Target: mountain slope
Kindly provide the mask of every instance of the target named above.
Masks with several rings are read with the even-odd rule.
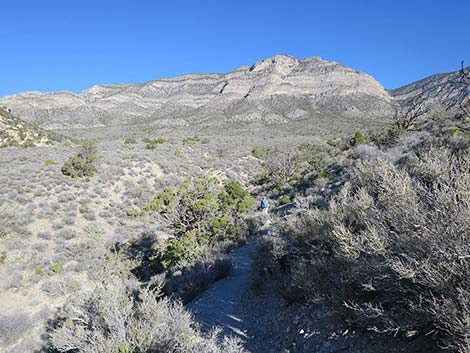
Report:
[[[0,147],[13,146],[29,146],[50,144],[62,140],[62,137],[57,134],[46,131],[16,117],[17,116],[12,115],[10,111],[4,107],[0,106]]]
[[[397,89],[389,90],[390,95],[394,98],[395,101],[402,105],[408,105],[413,103],[425,103],[429,108],[441,106],[447,109],[458,109],[460,103],[464,98],[470,94],[470,89],[469,85],[463,84],[460,79],[460,70],[454,72],[437,74],[401,87]]]
[[[382,122],[391,115],[391,98],[381,85],[371,77],[334,62],[329,62],[317,57],[301,60],[285,55],[277,55],[258,62],[252,66],[243,66],[227,74],[192,74],[138,84],[112,85],[97,85],[78,94],[63,91],[50,93],[28,92],[5,97],[0,102],[29,121],[48,129],[70,129],[141,124],[147,127],[161,128],[165,127],[198,129],[204,131],[255,125],[261,127],[274,124],[284,124],[289,128],[297,126],[309,127],[316,129],[330,129],[335,123],[355,129],[368,124]]]

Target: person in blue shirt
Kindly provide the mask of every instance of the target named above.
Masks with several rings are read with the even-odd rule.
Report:
[[[261,202],[261,209],[264,213],[268,214],[269,206],[269,202],[267,198],[265,197],[267,196],[263,196],[263,198]]]

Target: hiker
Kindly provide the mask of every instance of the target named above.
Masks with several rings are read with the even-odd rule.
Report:
[[[269,204],[269,203],[268,199],[264,196],[263,196],[260,206],[261,210],[265,213],[268,214]]]

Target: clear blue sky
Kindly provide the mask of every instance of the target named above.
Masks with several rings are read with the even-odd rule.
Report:
[[[470,0],[427,1],[417,0],[376,1],[292,0],[288,1],[232,0],[170,0],[164,1],[152,0],[75,0],[16,0],[2,2],[0,25],[0,96],[28,90],[70,90],[78,92],[96,83],[135,83],[192,72],[226,72],[238,67],[278,53],[289,54],[301,58],[317,56],[336,61],[372,75],[387,88],[394,88],[435,73],[457,70],[461,59],[465,59],[470,65]]]

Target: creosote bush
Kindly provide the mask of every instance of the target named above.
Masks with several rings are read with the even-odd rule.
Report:
[[[289,300],[327,300],[342,318],[354,326],[382,333],[391,333],[395,335],[420,335],[435,340],[439,345],[461,352],[470,352],[470,207],[470,150],[468,143],[458,138],[422,142],[395,164],[380,158],[370,161],[358,161],[351,173],[351,179],[332,200],[327,209],[311,209],[292,219],[260,243],[256,263],[258,281],[274,284]]]
[[[99,158],[96,153],[96,146],[90,142],[86,142],[82,144],[80,151],[77,154],[70,157],[68,159],[64,164],[61,169],[62,173],[73,178],[84,177],[89,177],[93,176],[96,172],[96,164]]]

